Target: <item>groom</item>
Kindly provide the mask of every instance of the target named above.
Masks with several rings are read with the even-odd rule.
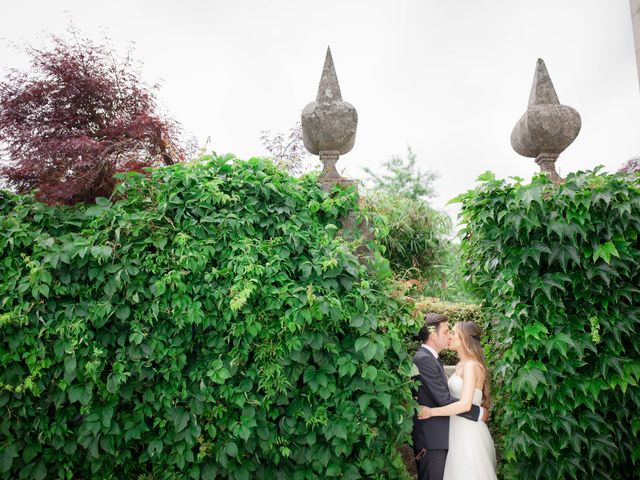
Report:
[[[448,347],[450,336],[447,316],[428,312],[425,317],[425,322],[419,334],[422,344],[414,356],[413,361],[419,372],[417,376],[420,382],[417,392],[418,404],[430,407],[435,407],[447,405],[458,400],[450,395],[446,376],[439,355],[440,351]],[[414,416],[412,433],[413,445],[419,480],[442,480],[444,472],[449,442],[449,417],[432,417],[425,420],[421,420]],[[473,405],[470,411],[459,415],[471,421],[479,421],[483,415],[483,408]]]

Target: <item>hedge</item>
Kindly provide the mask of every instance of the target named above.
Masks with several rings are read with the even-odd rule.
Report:
[[[494,322],[491,334],[497,345],[491,352],[495,372],[497,409],[492,416],[501,430],[504,452],[503,478],[536,479],[584,478],[615,479],[635,478],[640,464],[640,389],[637,384],[640,379],[640,176],[601,173],[597,171],[570,174],[562,185],[554,186],[546,175],[536,175],[528,185],[518,178],[508,181],[496,179],[492,173],[482,174],[479,187],[460,196],[462,205],[464,266],[473,292],[483,302]]]
[[[440,284],[444,275],[442,268],[448,253],[448,236],[451,231],[451,220],[447,215],[432,208],[425,200],[409,198],[403,195],[381,192],[374,192],[364,196],[361,200],[361,208],[371,217],[376,228],[377,242],[384,247],[384,255],[389,260],[391,268],[398,277],[428,280],[436,285]]]
[[[357,203],[353,189],[323,193],[313,176],[296,180],[264,160],[210,156],[190,164],[122,175],[113,199],[100,198],[92,206],[49,207],[30,197],[0,192],[1,259],[0,264],[0,474],[13,478],[229,478],[233,479],[392,478],[399,476],[396,448],[411,430],[411,357],[402,347],[402,338],[416,327],[406,303],[392,297],[389,266],[374,249],[370,265],[362,265],[354,252],[358,245],[339,236],[340,218]]]

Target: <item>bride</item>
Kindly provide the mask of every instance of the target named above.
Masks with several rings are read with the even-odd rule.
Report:
[[[461,321],[456,324],[450,338],[449,349],[456,351],[460,359],[455,372],[448,381],[449,388],[453,397],[460,399],[446,406],[434,408],[422,406],[418,418],[424,419],[436,416],[450,416],[449,447],[444,474],[444,480],[472,479],[477,480],[496,479],[496,461],[494,445],[487,425],[483,422],[471,422],[455,415],[469,410],[472,404],[488,408],[490,402],[488,373],[480,340],[481,328],[471,321]]]

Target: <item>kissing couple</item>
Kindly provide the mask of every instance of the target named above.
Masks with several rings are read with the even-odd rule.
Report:
[[[482,332],[478,325],[470,321],[460,321],[450,330],[447,316],[428,312],[425,317],[424,324],[419,333],[421,345],[412,359],[417,368],[419,384],[416,395],[420,409],[413,421],[412,440],[419,480],[487,480],[496,479],[496,461],[494,444],[486,424],[491,399],[489,393],[489,376],[480,340]],[[460,360],[453,375],[447,379],[439,354],[444,348],[456,351]]]

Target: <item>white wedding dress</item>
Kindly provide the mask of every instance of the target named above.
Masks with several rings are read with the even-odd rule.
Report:
[[[483,421],[474,422],[458,416],[450,416],[449,447],[443,480],[485,480],[496,479],[496,460],[494,444],[487,426]],[[453,397],[460,399],[462,393],[463,379],[455,373],[448,381],[449,388]],[[482,389],[474,388],[473,404],[480,406],[482,402]]]

